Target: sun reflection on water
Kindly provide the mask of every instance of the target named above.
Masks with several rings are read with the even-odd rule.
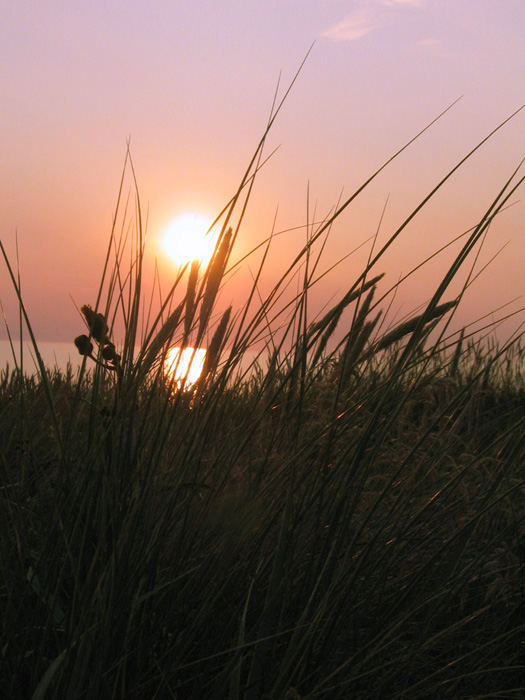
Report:
[[[182,348],[178,347],[172,347],[168,352],[164,364],[164,372],[167,379],[177,388],[191,389],[201,376],[204,365],[206,353],[206,349],[189,347]]]

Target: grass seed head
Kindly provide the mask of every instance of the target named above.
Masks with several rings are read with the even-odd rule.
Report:
[[[120,361],[120,355],[116,353],[115,347],[112,342],[107,342],[102,349],[102,356],[104,360],[111,362],[114,364],[118,364]]]
[[[83,334],[74,339],[74,343],[78,350],[81,355],[86,356],[90,356],[93,351],[93,345],[90,340],[88,336]]]
[[[200,265],[199,261],[193,261],[190,272],[188,282],[186,294],[186,309],[184,319],[184,340],[183,344],[186,344],[190,334],[193,320],[195,314],[196,302],[195,304],[196,288]]]
[[[182,301],[169,316],[149,345],[142,364],[142,371],[146,374],[154,363],[162,349],[171,341],[180,321],[185,301]]]
[[[81,310],[86,320],[91,335],[97,342],[102,343],[107,339],[108,328],[105,317],[101,314],[94,311],[90,305],[82,305]]]
[[[223,315],[212,338],[206,355],[206,359],[203,374],[213,373],[217,366],[225,335],[231,314],[232,306],[229,306]]]
[[[223,277],[231,246],[232,237],[233,233],[230,227],[224,235],[217,248],[208,271],[208,278],[200,312],[198,336],[202,337],[211,313],[221,282]]]

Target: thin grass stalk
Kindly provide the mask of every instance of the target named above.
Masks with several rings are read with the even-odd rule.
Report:
[[[316,233],[312,243],[324,233],[342,213],[375,178],[392,162],[449,111],[453,108],[461,98],[458,98],[444,110],[389,158],[358,188],[338,207],[334,213],[320,228]],[[358,285],[368,275],[369,271],[379,260],[409,222],[455,171],[501,127],[520,112],[523,107],[516,111],[495,129],[453,169],[447,175],[431,192],[403,223],[390,238],[389,240],[367,266],[365,270],[355,282],[354,287]],[[288,275],[302,259],[304,252],[304,247],[296,256],[286,272],[284,276]]]
[[[373,319],[364,323],[362,328],[358,335],[354,338],[346,345],[341,358],[341,376],[343,380],[343,387],[346,382],[348,377],[354,372],[357,364],[361,362],[365,355],[364,350],[376,328],[381,317],[381,313],[378,313]]]
[[[229,306],[223,314],[219,323],[213,335],[206,354],[202,374],[202,378],[215,373],[226,336],[226,332],[229,323],[232,310],[232,306]]]
[[[306,230],[307,248],[304,265],[303,287],[300,302],[299,313],[297,327],[296,352],[299,351],[300,370],[299,379],[299,386],[300,392],[297,413],[297,432],[302,421],[302,415],[304,399],[307,367],[307,339],[308,317],[308,300],[311,273],[310,269],[311,247],[308,243],[310,235],[310,226],[308,218],[309,204],[309,190],[308,188],[307,199],[307,226]],[[294,361],[297,361],[297,354],[296,357]]]
[[[463,350],[463,345],[465,333],[465,329],[463,327],[460,332],[459,336],[454,352],[450,368],[450,376],[457,378],[458,374],[459,363]]]
[[[341,368],[341,374],[346,375],[352,371],[353,366],[379,319],[379,314],[371,326],[369,323],[366,331],[364,331],[365,324],[376,289],[375,283],[371,287],[360,309],[357,304],[350,331],[346,335],[346,340],[344,348],[340,358]],[[353,348],[358,345],[360,349],[354,352]]]
[[[274,123],[282,109],[306,62],[314,44],[312,44],[306,54],[284,94],[274,110],[273,105],[268,122],[262,136],[246,169],[236,193],[231,200],[231,204],[226,215],[221,234],[227,230],[230,218],[235,208],[240,195],[246,184],[251,178],[250,187],[253,183],[251,176],[252,170],[259,161],[268,135]],[[277,93],[274,97],[274,104],[276,103]]]
[[[197,345],[203,336],[207,326],[224,274],[228,258],[231,252],[232,234],[232,230],[230,227],[218,241],[214,255],[207,270],[207,276],[206,285],[202,299],[199,317],[199,322],[197,334]]]
[[[138,329],[141,302],[142,274],[144,247],[141,204],[137,181],[133,162],[130,155],[129,160],[135,192],[136,204],[136,249],[134,255],[133,264],[135,268],[135,272],[133,285],[129,285],[130,297],[130,309],[125,334],[124,345],[122,353],[123,366],[129,374],[133,366],[134,354]]]
[[[246,319],[254,297],[258,288],[258,284],[267,259],[268,254],[273,240],[276,214],[275,214],[271,233],[266,242],[264,251],[256,273],[254,277],[244,305],[242,311],[232,345],[231,355],[234,356],[238,352],[242,353],[242,349],[240,346],[240,341],[241,333],[245,325]]]
[[[401,324],[385,335],[375,343],[374,347],[368,352],[368,355],[382,351],[399,342],[401,339],[410,334],[416,335],[418,331],[417,338],[422,332],[425,325],[435,320],[439,320],[448,312],[457,307],[458,301],[455,299],[434,307],[431,311],[426,311],[422,314]]]
[[[521,166],[523,161],[521,161],[518,167],[512,174],[503,187],[458,255],[447,273],[442,280],[429,303],[425,312],[420,318],[418,325],[408,343],[399,362],[403,362],[413,349],[414,345],[418,342],[418,333],[432,315],[439,301],[469,254],[470,254],[477,242],[485,232],[491,221],[501,208],[508,200],[525,180],[525,176],[520,179],[510,190],[505,196],[505,193]]]
[[[197,305],[195,296],[196,292],[196,288],[200,265],[199,261],[193,261],[191,267],[186,291],[185,304],[184,327],[183,346],[187,346]]]
[[[383,256],[387,250],[393,243],[410,222],[419,212],[452,176],[466,162],[497,132],[525,108],[524,104],[497,126],[459,161],[438,183],[403,222],[373,258],[358,278],[354,284],[359,284],[362,280]],[[365,184],[367,184],[396,157],[443,115],[456,104],[456,100],[422,131],[410,141],[378,170]],[[352,197],[352,199],[364,189],[363,185]],[[338,215],[337,211],[334,217]]]
[[[159,311],[145,335],[136,363],[136,367],[139,368],[144,357],[148,352],[151,344],[155,338],[155,333],[161,331],[156,329],[166,323],[162,321],[164,313],[169,309],[173,299],[173,297],[185,271],[187,266],[184,266],[178,273],[174,282],[171,286],[165,298],[160,305]],[[181,303],[182,308],[184,304],[184,299]]]
[[[370,289],[376,286],[379,281],[384,277],[384,272],[363,283],[361,287],[357,290],[353,286],[343,297],[340,301],[329,310],[322,319],[314,324],[309,331],[309,347],[310,349],[322,333],[326,333],[322,341],[324,347],[332,334],[344,310],[354,301]]]
[[[31,324],[21,296],[21,292],[14,274],[2,241],[0,239],[0,247],[18,302],[20,312],[22,313],[25,324],[31,339],[32,346],[35,353],[41,380],[46,397],[47,403],[50,413],[54,433],[60,453],[63,454],[63,443],[62,436],[49,384],[47,372],[35,338]]]
[[[144,357],[140,363],[141,376],[146,376],[156,360],[159,356],[163,348],[170,344],[181,320],[182,312],[184,305],[183,300],[168,317],[153,339],[148,345]]]

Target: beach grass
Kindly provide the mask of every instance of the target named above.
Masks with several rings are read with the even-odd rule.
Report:
[[[518,170],[510,175],[473,229],[464,235],[461,249],[418,313],[391,326],[385,319],[383,256],[418,212],[475,149],[442,179],[324,313],[312,319],[309,299],[320,273],[320,251],[333,222],[392,158],[319,225],[308,227],[306,242],[266,295],[258,287],[274,237],[264,242],[252,289],[238,307],[220,307],[221,291],[235,265],[232,255],[263,154],[266,131],[233,197],[218,219],[222,230],[209,267],[181,270],[156,307],[144,294],[144,233],[139,194],[128,150],[97,300],[86,300],[75,345],[84,359],[79,372],[51,370],[41,363],[15,268],[1,247],[20,307],[20,323],[32,338],[39,368],[29,377],[13,343],[15,366],[0,373],[0,598],[1,614],[0,695],[11,698],[288,698],[399,698],[522,697],[524,693],[525,378],[519,332],[499,344],[484,335],[449,332],[450,322],[469,284],[452,294],[459,271],[468,270],[493,219],[506,207],[524,180]],[[171,346],[209,348],[201,379],[191,385],[165,377],[164,360]],[[132,196],[126,200],[125,176],[131,176]]]

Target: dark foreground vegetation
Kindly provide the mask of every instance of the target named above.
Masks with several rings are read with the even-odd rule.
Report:
[[[330,364],[300,391],[282,388],[284,376],[261,376],[243,386],[188,405],[188,397],[169,403],[159,390],[124,402],[112,419],[99,409],[90,418],[92,385],[87,381],[79,391],[73,379],[55,372],[48,381],[59,425],[64,430],[74,416],[66,453],[61,456],[53,434],[43,383],[4,373],[0,393],[0,423],[2,431],[2,690],[5,697],[29,698],[39,685],[56,698],[389,697],[493,697],[505,689],[505,697],[520,697],[523,689],[525,523],[524,441],[525,384],[512,370],[517,358],[475,357],[470,349],[468,370],[432,362],[421,375],[392,381],[391,370],[372,366],[340,387],[340,368]]]
[[[310,317],[308,299],[319,273],[317,251],[334,220],[354,195],[306,237],[306,244],[268,296],[258,296],[258,276],[243,306],[218,312],[221,286],[227,279],[231,254],[264,140],[225,213],[215,256],[206,271],[193,266],[183,284],[179,277],[141,333],[143,242],[138,198],[132,269],[124,270],[127,227],[119,234],[120,198],[98,299],[82,308],[86,329],[74,342],[85,361],[79,374],[48,371],[39,360],[39,374],[27,379],[20,366],[0,375],[0,695],[7,698],[114,699],[449,698],[524,697],[525,455],[523,353],[517,337],[500,346],[446,331],[464,290],[451,298],[451,282],[476,253],[490,223],[522,182],[511,177],[475,228],[465,234],[461,248],[419,314],[393,327],[382,321],[377,263],[406,225],[402,225],[323,317]],[[162,362],[169,345],[209,348],[202,379],[190,388],[165,381]],[[26,328],[31,332],[18,281],[2,246]],[[243,376],[246,352],[262,345],[259,363]],[[292,300],[281,294],[291,279],[302,283]],[[124,341],[113,342],[120,322]]]

